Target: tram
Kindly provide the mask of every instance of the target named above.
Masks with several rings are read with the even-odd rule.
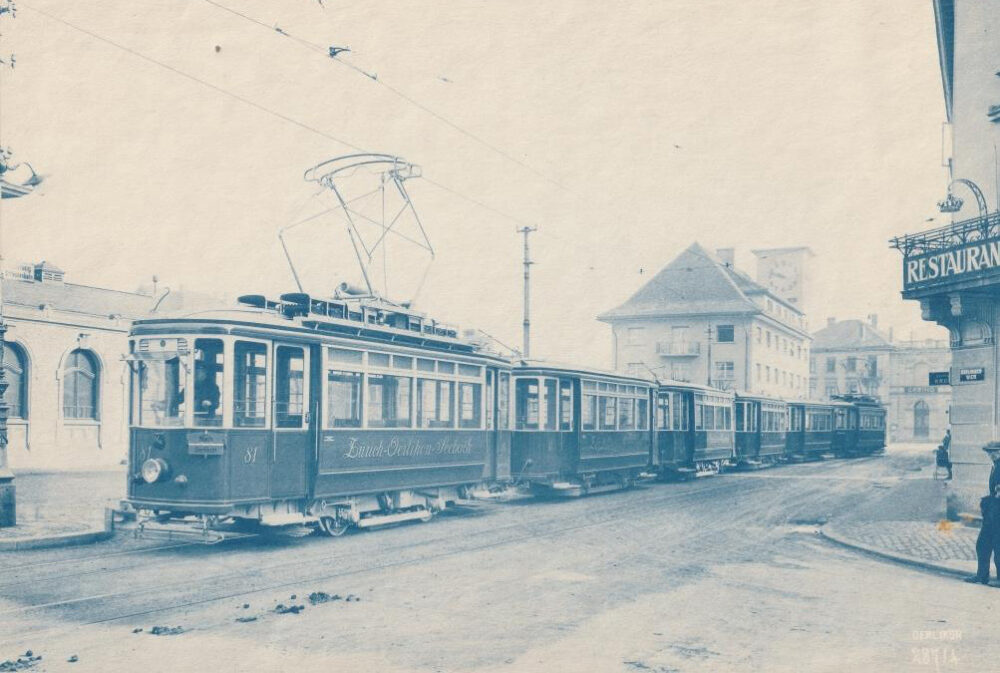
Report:
[[[768,466],[775,464],[784,458],[787,446],[787,435],[789,416],[789,405],[783,400],[737,393],[734,401],[735,415],[735,457],[737,466],[747,468]]]
[[[789,430],[786,436],[786,454],[789,459],[803,461],[818,460],[831,451],[833,436],[833,417],[831,405],[825,403],[798,401],[791,401],[789,405]]]
[[[336,536],[351,528],[427,518],[482,486],[509,481],[509,420],[510,362],[458,338],[456,332],[405,308],[383,302],[319,300],[297,292],[273,301],[257,294],[241,297],[242,310],[224,311],[177,319],[148,319],[135,322],[131,335],[132,398],[128,503],[137,510],[149,510],[166,518],[198,517],[207,527],[227,517],[273,526],[308,523]]]
[[[717,474],[734,458],[733,407],[733,393],[704,386],[671,381],[660,383],[655,396],[655,435],[651,455],[651,465],[661,479],[672,480]]]
[[[594,370],[548,364],[523,363],[512,371],[515,419],[511,440],[511,468],[516,481],[527,483],[536,494],[574,496],[629,487],[649,464],[651,433],[649,406],[653,384],[647,380]]]
[[[871,455],[885,450],[885,427],[886,411],[875,397],[864,395],[842,395],[835,398],[838,410],[844,418],[843,423],[846,427],[842,431],[836,447],[840,454],[848,457]]]

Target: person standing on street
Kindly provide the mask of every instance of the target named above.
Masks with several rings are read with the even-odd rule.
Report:
[[[941,446],[943,446],[946,452],[950,450],[951,438],[951,432],[950,427],[946,429],[946,433],[942,440]]]
[[[942,443],[936,450],[936,463],[937,467],[947,469],[947,480],[952,480],[952,464],[946,444]]]
[[[998,578],[1000,578],[1000,490],[1000,442],[993,441],[982,448],[989,456],[992,462],[992,467],[988,481],[989,494],[981,499],[980,504],[982,519],[982,525],[977,541],[976,548],[978,565],[977,574],[966,578],[965,582],[987,584],[989,583],[991,555],[997,568]]]

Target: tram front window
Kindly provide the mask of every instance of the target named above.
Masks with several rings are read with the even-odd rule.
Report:
[[[194,398],[193,402],[194,422],[195,426],[210,427],[222,426],[222,413],[223,413],[221,393],[224,370],[224,361],[223,342],[218,339],[196,339],[195,343],[194,374]]]
[[[148,426],[181,426],[184,421],[184,382],[185,372],[178,356],[166,360],[140,362],[139,369],[138,401],[139,425]]]

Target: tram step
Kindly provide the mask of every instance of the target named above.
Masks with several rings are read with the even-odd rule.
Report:
[[[358,528],[364,528],[380,526],[408,521],[419,520],[427,520],[432,516],[430,512],[426,510],[415,510],[413,511],[399,512],[391,514],[373,515],[364,517],[356,524]]]
[[[213,529],[206,529],[198,524],[181,522],[171,523],[152,523],[140,522],[133,531],[136,538],[165,540],[178,540],[206,544],[216,544],[226,540],[231,540],[256,537],[256,533],[250,533]]]

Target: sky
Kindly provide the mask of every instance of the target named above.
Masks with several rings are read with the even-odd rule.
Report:
[[[508,345],[520,346],[523,272],[521,226],[532,224],[532,355],[606,366],[611,362],[610,328],[594,316],[619,304],[694,240],[709,248],[735,247],[737,265],[753,273],[752,249],[806,245],[815,252],[807,298],[811,326],[876,313],[898,338],[944,337],[940,329],[921,322],[918,305],[900,300],[901,258],[886,242],[894,236],[948,223],[935,207],[949,181],[941,162],[942,98],[931,3],[906,0],[816,2],[665,0],[624,4],[590,0],[536,2],[297,0],[96,0],[88,3],[18,0],[16,18],[0,17],[0,54],[16,53],[16,68],[0,71],[0,142],[47,177],[38,193],[2,203],[2,250],[6,263],[47,259],[65,269],[68,281],[132,290],[157,275],[162,286],[227,295],[295,291],[276,233],[314,206],[315,184],[303,181],[303,171],[321,161],[360,150],[395,154],[421,167],[423,177],[405,183],[436,254],[414,306],[441,320],[484,330]],[[359,280],[344,228],[330,217],[297,227],[288,242],[295,257],[312,262],[306,290],[321,296],[341,280]],[[390,287],[398,299],[408,299],[427,256],[395,263]],[[324,52],[331,45],[351,47],[335,61]]]

